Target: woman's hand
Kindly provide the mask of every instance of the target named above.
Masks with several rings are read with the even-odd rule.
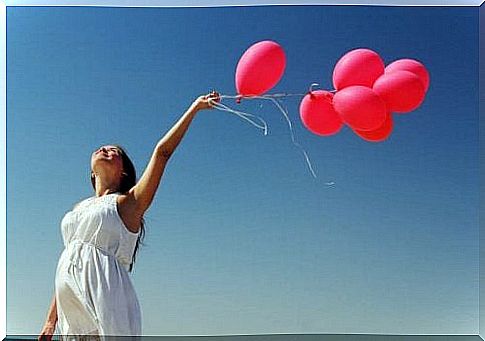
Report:
[[[56,323],[46,322],[39,336],[38,337],[38,341],[51,341],[55,331],[55,324]]]
[[[212,109],[214,105],[214,103],[216,103],[220,101],[220,96],[218,92],[214,91],[213,91],[209,93],[210,94],[200,96],[195,100],[194,104],[196,109],[199,110],[208,109]]]

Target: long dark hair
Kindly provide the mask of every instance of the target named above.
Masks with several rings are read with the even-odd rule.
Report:
[[[132,162],[128,156],[125,150],[121,146],[114,144],[111,146],[115,146],[118,150],[122,158],[123,168],[123,172],[126,174],[123,174],[121,179],[120,186],[118,189],[119,193],[125,194],[134,186],[136,185],[136,171],[134,166]],[[140,245],[142,245],[145,234],[145,221],[142,216],[140,231],[135,247],[131,263],[129,268],[129,272],[131,272],[136,259],[136,255],[138,251]],[[96,190],[95,183],[95,178],[91,171],[91,183],[94,190]]]

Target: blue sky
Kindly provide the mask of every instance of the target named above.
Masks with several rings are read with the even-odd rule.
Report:
[[[304,92],[313,81],[330,90],[333,66],[345,52],[362,46],[379,52],[386,64],[400,58],[416,58],[426,65],[432,78],[425,103],[413,113],[395,116],[395,129],[390,139],[378,145],[361,140],[346,127],[336,136],[324,138],[310,134],[299,122],[297,97],[286,100],[299,142],[306,147],[319,178],[311,178],[279,112],[267,102],[225,103],[264,117],[271,127],[267,137],[235,116],[216,110],[200,112],[167,168],[155,201],[147,214],[147,245],[140,250],[133,279],[144,313],[144,335],[182,335],[281,333],[476,333],[478,329],[478,9],[474,8],[436,8],[293,6],[222,8],[7,8],[7,334],[39,332],[52,295],[55,268],[62,246],[59,223],[65,213],[79,200],[92,194],[88,178],[90,153],[101,144],[118,143],[125,146],[141,174],[156,143],[197,96],[214,88],[225,94],[234,94],[234,70],[240,56],[249,45],[267,38],[281,43],[287,55],[286,73],[273,92]]]

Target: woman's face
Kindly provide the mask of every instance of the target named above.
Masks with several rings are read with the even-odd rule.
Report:
[[[116,174],[121,174],[123,170],[123,164],[121,155],[119,150],[117,147],[110,145],[105,145],[96,150],[92,153],[91,160],[91,166],[92,170],[96,172],[96,168],[100,167],[104,168],[104,171],[108,171],[112,172]]]

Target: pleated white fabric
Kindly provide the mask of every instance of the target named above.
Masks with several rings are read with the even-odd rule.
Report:
[[[138,235],[128,230],[119,216],[116,199],[119,194],[113,193],[97,197],[93,196],[82,201],[64,216],[61,223],[61,230],[65,248],[60,257],[56,271],[55,283],[58,320],[58,330],[63,340],[76,340],[87,339],[79,335],[93,335],[92,339],[105,339],[105,336],[132,336],[141,335],[141,309],[128,272]]]

